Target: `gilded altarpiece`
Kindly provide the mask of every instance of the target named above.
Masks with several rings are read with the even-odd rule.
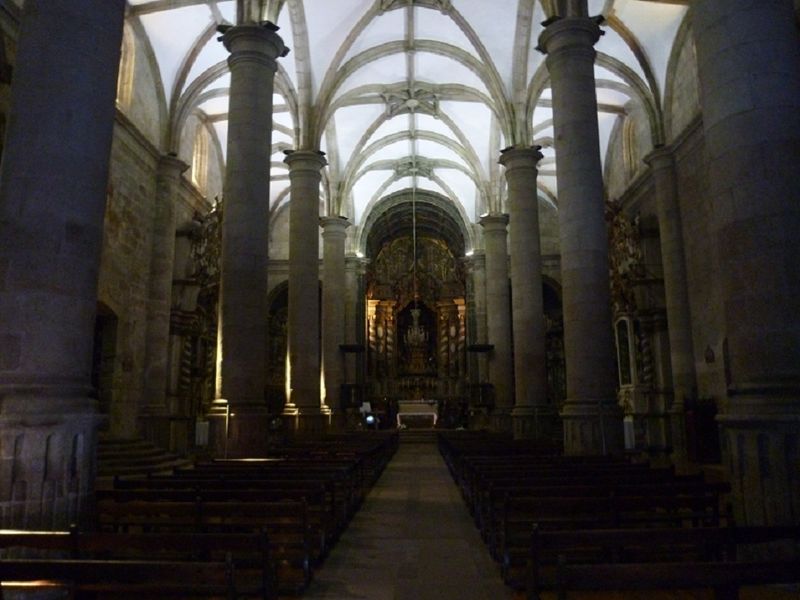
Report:
[[[367,271],[367,380],[370,400],[380,406],[404,400],[429,400],[438,404],[441,424],[458,425],[462,416],[467,389],[466,332],[466,280],[464,266],[442,240],[421,237],[417,241],[417,264],[414,270],[413,242],[409,236],[385,243]]]
[[[609,233],[609,247],[610,279],[619,382],[618,400],[625,413],[626,429],[626,447],[653,453],[663,452],[669,445],[667,414],[672,392],[667,388],[669,379],[669,351],[665,309],[659,299],[663,297],[663,283],[651,257],[658,241],[640,221],[638,215],[632,218],[626,215],[618,203],[608,202],[606,206],[606,217]]]

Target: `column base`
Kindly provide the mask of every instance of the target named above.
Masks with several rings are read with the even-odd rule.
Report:
[[[140,415],[138,419],[138,428],[142,435],[145,439],[162,448],[169,449],[171,440],[171,426],[170,417],[165,409],[160,411],[147,411]]]
[[[321,436],[327,433],[331,430],[332,422],[332,414],[328,407],[324,406],[317,409],[302,408],[298,409],[295,414],[286,414],[285,410],[283,416],[286,430],[292,434],[302,436]]]
[[[223,398],[214,401],[207,417],[209,424],[209,447],[214,457],[221,458],[234,458],[263,457],[267,455],[270,424],[270,414],[265,406],[258,405],[230,406]]]
[[[37,396],[5,395],[2,400],[0,414],[0,527],[20,529],[66,529],[72,522],[85,527],[90,524],[93,511],[96,464],[97,430],[103,418],[97,414],[95,401],[89,398],[35,397]]]
[[[513,421],[510,408],[496,408],[491,412],[490,419],[490,427],[491,431],[502,433],[511,433],[513,430]]]
[[[515,407],[511,413],[513,424],[513,435],[514,439],[530,439],[545,442],[550,442],[554,441],[554,432],[556,428],[557,416],[556,412],[552,407],[546,406],[535,406],[531,407]]]
[[[564,452],[568,455],[597,455],[622,454],[624,447],[623,424],[623,412],[614,402],[596,403],[571,402],[567,400],[561,413],[564,430]]]
[[[671,459],[676,468],[677,472],[682,473],[687,471],[689,462],[688,455],[688,444],[686,428],[686,417],[684,405],[675,403],[668,412],[671,446],[672,450]]]
[[[724,414],[716,416],[721,428],[721,441],[723,452],[723,462],[729,473],[732,490],[731,495],[736,522],[743,525],[795,525],[800,523],[800,479],[797,475],[797,466],[800,462],[800,396],[788,398],[732,398]]]

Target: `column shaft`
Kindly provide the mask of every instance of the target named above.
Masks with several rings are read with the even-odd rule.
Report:
[[[323,409],[320,400],[319,235],[319,212],[321,169],[327,164],[322,153],[317,151],[300,150],[287,153],[285,161],[289,167],[291,191],[289,245],[289,293],[288,320],[289,352],[291,371],[291,396],[284,413],[300,417],[295,419],[294,426],[300,429],[318,430],[324,427],[329,418],[329,411]]]
[[[230,53],[228,61],[231,74],[228,125],[228,144],[225,174],[219,309],[219,342],[217,400],[212,408],[212,438],[218,454],[237,455],[257,455],[265,450],[267,410],[265,399],[268,302],[267,291],[269,198],[273,84],[277,58],[287,51],[273,24],[262,25],[239,25],[226,30],[221,39]]]
[[[604,200],[594,73],[595,44],[601,32],[593,20],[585,17],[566,17],[550,23],[540,37],[540,46],[547,51],[547,65],[551,78],[558,184],[559,218],[567,390],[567,397],[563,411],[566,452],[572,454],[593,454],[622,450],[622,417],[615,402],[616,383],[609,283],[608,242],[604,213]]]
[[[345,343],[345,313],[346,291],[345,253],[346,229],[351,225],[345,217],[325,217],[320,220],[323,230],[323,268],[322,311],[323,365],[326,397],[324,404],[337,415],[342,415],[341,399],[341,387],[345,380],[345,367],[343,354],[340,346]]]
[[[168,377],[168,359],[173,273],[175,255],[176,223],[175,204],[180,193],[181,175],[189,167],[173,155],[164,155],[159,162],[157,176],[155,205],[153,213],[152,230],[153,239],[150,266],[150,290],[147,311],[146,342],[146,358],[143,383],[146,404],[142,407],[141,420],[146,437],[163,447],[169,447],[169,439],[167,395]]]
[[[508,268],[507,237],[508,215],[485,215],[480,222],[484,229],[486,276],[486,298],[488,341],[494,347],[489,356],[489,371],[490,381],[494,387],[495,405],[493,415],[493,426],[499,430],[511,430],[510,414],[513,404],[513,371],[511,353],[511,325]]]
[[[486,276],[485,252],[476,250],[471,259],[471,271],[473,279],[474,301],[475,329],[473,343],[483,345],[488,343],[487,326]],[[477,351],[476,356],[477,373],[474,383],[482,384],[488,382],[488,370],[486,353]]]
[[[687,278],[681,216],[678,201],[674,157],[670,149],[658,148],[646,158],[652,170],[658,216],[670,352],[670,360],[674,400],[670,409],[672,444],[675,461],[684,462],[686,458],[685,400],[696,395],[696,381]]]
[[[691,5],[701,91],[713,234],[718,245],[726,340],[723,356],[728,384],[728,397],[719,420],[722,427],[737,519],[746,524],[800,522],[800,479],[796,476],[800,453],[800,323],[797,300],[800,296],[800,244],[796,243],[800,220],[800,41],[791,1],[699,0]]]
[[[514,434],[516,438],[547,437],[549,433],[544,427],[544,420],[547,409],[547,390],[545,344],[545,326],[543,308],[540,240],[539,236],[537,178],[537,165],[542,156],[538,147],[530,148],[511,148],[503,151],[499,162],[504,166],[508,185],[509,229],[512,294],[512,315],[514,347],[515,399],[513,412]],[[539,415],[541,411],[543,422],[540,430]]]
[[[115,98],[125,1],[113,0],[99,3],[89,0],[28,0],[22,12],[7,132],[0,175],[0,431],[0,526],[30,528],[66,527],[70,522],[83,522],[94,483],[97,416],[90,381],[97,288],[115,109]]]

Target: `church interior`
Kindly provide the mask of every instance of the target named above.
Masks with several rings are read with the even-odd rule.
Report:
[[[657,597],[637,590],[707,589],[716,598],[797,598],[800,593],[800,16],[798,0],[0,0],[0,589],[0,597],[141,598],[498,598]]]

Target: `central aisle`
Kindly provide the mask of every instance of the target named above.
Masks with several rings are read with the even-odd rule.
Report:
[[[435,444],[401,443],[398,451],[319,571],[303,598],[333,600],[500,600],[513,598],[511,590],[506,588],[479,534]]]

